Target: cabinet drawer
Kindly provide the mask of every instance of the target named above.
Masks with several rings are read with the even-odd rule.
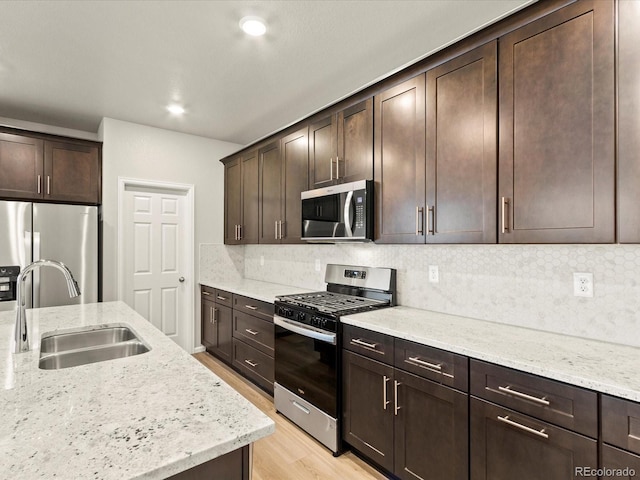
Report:
[[[640,471],[640,456],[606,445],[602,445],[602,467],[605,471],[602,480],[628,480],[635,479]],[[612,471],[617,469],[619,472]]]
[[[486,363],[471,359],[470,364],[471,373],[470,388],[472,394],[490,401],[589,436],[596,438],[598,414],[597,407],[597,393],[508,368]]]
[[[234,306],[232,301],[233,295],[230,293],[219,289],[215,289],[215,294],[214,292],[213,300],[218,304],[230,307]]]
[[[205,285],[201,285],[201,292],[202,298],[210,301],[214,301],[215,295],[215,289],[211,287]]]
[[[394,348],[395,355],[394,362],[395,367],[448,386],[464,391],[468,391],[468,361],[466,357],[439,349],[396,338]]]
[[[269,321],[273,321],[274,309],[274,305],[271,303],[265,302],[248,297],[233,294],[233,305],[235,310],[239,310],[249,314]]]
[[[606,395],[602,395],[601,405],[602,439],[606,443],[640,454],[640,404],[630,401]]]
[[[235,338],[233,340],[233,365],[237,368],[248,378],[272,394],[273,393],[274,371],[274,362],[273,358],[267,355],[239,340]]]
[[[393,365],[394,337],[349,325],[343,325],[343,346],[344,348],[370,358]]]
[[[268,355],[274,357],[274,324],[272,323],[234,309],[233,336],[238,339],[241,340]]]

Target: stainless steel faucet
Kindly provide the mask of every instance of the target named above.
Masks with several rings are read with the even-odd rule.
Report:
[[[25,308],[25,297],[23,284],[29,273],[37,268],[44,266],[54,267],[61,271],[66,280],[70,298],[80,296],[80,290],[70,270],[62,263],[57,261],[43,259],[34,262],[25,267],[20,273],[17,279],[17,290],[16,288],[17,304],[15,330],[15,344],[14,353],[19,353],[29,351],[29,342],[27,332],[27,328]]]

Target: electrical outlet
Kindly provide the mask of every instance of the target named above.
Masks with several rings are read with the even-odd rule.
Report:
[[[429,282],[434,283],[438,283],[439,281],[439,271],[438,266],[432,265],[431,264],[428,268],[428,276]]]
[[[320,272],[321,270],[321,261],[318,259],[316,259],[315,262],[315,270],[316,272]]]
[[[593,283],[593,273],[573,273],[574,296],[585,297],[593,297],[594,292]]]
[[[262,254],[260,257],[260,266],[264,266],[264,257]]]

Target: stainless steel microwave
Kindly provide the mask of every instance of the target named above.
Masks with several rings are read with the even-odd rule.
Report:
[[[349,241],[373,241],[373,180],[363,180],[302,192],[301,196],[302,204],[302,239],[311,242],[325,242],[329,243]]]

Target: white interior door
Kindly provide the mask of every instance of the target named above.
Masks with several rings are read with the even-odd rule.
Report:
[[[192,229],[184,192],[169,189],[140,187],[126,185],[122,201],[122,242],[123,294],[125,302],[188,352],[191,352],[189,322],[191,317],[187,303],[192,281],[186,274],[187,259],[187,229]]]

